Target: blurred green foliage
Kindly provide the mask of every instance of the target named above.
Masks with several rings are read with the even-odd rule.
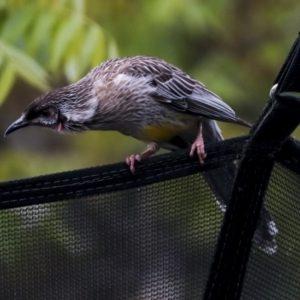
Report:
[[[192,76],[200,80],[232,106],[239,116],[250,122],[254,123],[267,101],[269,90],[299,30],[299,19],[300,7],[295,0],[280,0],[275,3],[268,0],[263,2],[259,1],[215,0],[210,1],[186,0],[116,0],[112,1],[96,0],[41,0],[33,2],[22,0],[1,1],[0,5],[0,102],[3,102],[0,112],[0,128],[4,131],[7,126],[19,116],[24,107],[38,95],[51,88],[64,86],[77,80],[83,76],[93,67],[110,58],[118,56],[143,55],[157,56],[181,68]],[[53,133],[35,129],[26,129],[0,141],[0,159],[3,159],[0,180],[35,175],[124,160],[125,156],[142,150],[143,144],[130,138],[116,134],[90,133],[78,136],[54,137]],[[226,138],[247,133],[246,129],[238,126],[220,124]]]
[[[11,1],[2,7],[1,12],[0,26],[1,30],[0,37],[0,63],[1,69],[0,92],[0,102],[4,100],[19,75],[32,85],[44,91],[50,88],[47,82],[47,72],[59,77],[65,76],[69,82],[77,81],[88,70],[107,58],[116,55],[116,48],[114,40],[94,21],[84,13],[84,1],[39,1],[32,3],[25,1]]]
[[[0,0],[0,104],[0,127],[2,131],[21,114],[22,109],[37,96],[47,90],[74,82],[83,76],[93,67],[110,58],[118,56],[141,55],[157,56],[179,67],[204,83],[233,107],[239,116],[253,124],[267,101],[270,88],[300,28],[300,6],[296,0],[261,1],[215,0],[142,0],[40,0],[36,1],[14,0]],[[8,180],[120,161],[128,155],[142,150],[142,143],[116,133],[89,132],[78,136],[61,136],[41,128],[28,128],[0,140],[0,181]],[[183,209],[189,212],[191,219],[183,223],[181,210],[176,210],[182,199],[173,199],[174,208],[170,215],[155,213],[155,217],[162,220],[167,218],[174,219],[189,232],[189,237],[201,243],[197,232],[193,232],[194,222],[201,221],[205,229],[209,230],[212,224],[201,201],[193,203],[184,204]],[[3,239],[0,247],[2,252],[17,253],[23,249],[13,246],[9,239],[15,234],[23,246],[31,252],[33,247],[31,241],[20,239],[22,216],[20,208],[20,214],[4,210],[0,222],[0,235],[8,238],[8,243]],[[65,216],[52,217],[57,212],[54,208],[38,225],[45,224],[42,234],[54,240],[61,246],[68,240],[77,238],[61,221]],[[229,124],[220,124],[226,138],[247,133],[247,129]],[[283,228],[279,223],[279,240],[290,227]],[[272,259],[259,252],[262,262],[271,263]],[[275,221],[280,220],[281,209],[279,205]],[[222,215],[217,212],[216,220],[221,222]],[[53,227],[58,228],[53,238]],[[15,261],[9,261],[10,266],[19,262]],[[2,260],[10,260],[11,254]],[[161,198],[162,203],[169,199]],[[299,129],[295,134],[300,137]],[[84,204],[91,204],[84,199]]]

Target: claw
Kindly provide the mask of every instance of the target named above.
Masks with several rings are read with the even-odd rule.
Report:
[[[154,154],[159,150],[159,145],[155,143],[150,143],[152,144],[149,144],[146,150],[140,155],[132,155],[126,158],[126,164],[129,166],[130,170],[132,173],[133,175],[135,172],[135,162],[138,161],[140,162],[143,159],[153,155]]]
[[[191,158],[193,155],[194,157],[195,150],[196,152],[200,162],[200,164],[204,164],[204,160],[207,156],[207,154],[205,152],[203,140],[201,144],[201,142],[195,141],[192,145],[190,153]]]
[[[196,152],[200,162],[200,164],[204,164],[204,161],[207,156],[207,155],[205,152],[204,142],[202,134],[202,127],[200,123],[200,125],[199,132],[196,139],[192,145],[191,147],[190,154],[191,158],[194,154],[196,150]]]
[[[130,170],[132,173],[133,175],[135,172],[135,162],[137,161],[141,161],[141,156],[139,155],[132,155],[126,158],[126,164],[129,166]]]

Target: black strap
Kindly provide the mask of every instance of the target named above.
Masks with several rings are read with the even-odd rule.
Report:
[[[280,153],[281,148],[288,137],[300,122],[300,98],[284,94],[277,94],[276,98],[270,100],[258,123],[254,127],[252,131],[252,136],[247,145],[237,173],[235,182],[231,198],[220,235],[217,249],[210,273],[204,297],[205,300],[229,299],[234,300],[240,299],[243,281],[251,247],[252,240],[261,212],[264,196],[273,167],[276,159]],[[299,64],[300,56],[299,38],[297,38],[284,65],[280,72],[281,76],[277,77],[275,83],[278,83],[279,91],[286,91],[291,88],[295,91],[300,90],[300,80],[297,81],[295,74],[300,72],[300,68]]]
[[[300,54],[299,56],[300,48],[300,34],[299,34],[292,47],[274,83],[274,84],[278,84],[278,88],[277,89],[279,93],[282,92],[289,91],[296,92],[300,92],[299,75]]]

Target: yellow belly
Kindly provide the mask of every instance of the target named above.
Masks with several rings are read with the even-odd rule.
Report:
[[[152,125],[149,125],[145,127],[139,137],[140,140],[147,142],[158,142],[156,143],[166,142],[170,140],[174,137],[188,130],[189,130],[189,126],[186,124],[177,125],[173,124],[165,124],[163,125],[156,126]]]

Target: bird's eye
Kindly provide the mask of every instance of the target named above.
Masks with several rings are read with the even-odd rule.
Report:
[[[41,112],[41,116],[47,118],[51,116],[51,113],[47,110]]]

